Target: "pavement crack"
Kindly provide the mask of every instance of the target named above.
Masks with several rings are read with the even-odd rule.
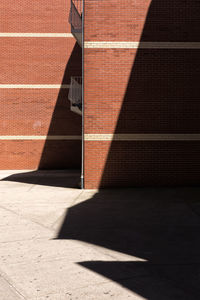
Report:
[[[2,278],[8,285],[11,289],[12,290],[21,298],[27,300],[28,300],[18,289],[10,278],[8,278],[8,277],[1,269],[0,271],[0,275]]]
[[[25,216],[10,209],[8,209],[8,208],[1,205],[0,204],[0,209],[7,211],[14,214],[15,215],[21,218],[22,219],[23,219],[30,222],[31,223],[36,224],[44,228],[49,230],[49,231],[53,232],[53,230],[49,227],[42,224],[36,221],[31,218],[28,218]]]
[[[82,190],[78,196],[74,198],[74,200],[70,203],[70,207],[67,207],[66,209],[61,216],[58,217],[55,222],[51,225],[52,226],[49,228],[53,230],[54,226],[58,223],[63,219],[63,215],[65,214],[66,215],[69,208],[73,206],[82,194],[83,194],[84,190]]]

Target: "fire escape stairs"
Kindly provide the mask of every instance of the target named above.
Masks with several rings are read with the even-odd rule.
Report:
[[[80,46],[81,48],[82,46],[82,0],[71,0],[71,5],[69,17],[69,22],[71,25],[71,32]]]
[[[70,89],[69,90],[68,98],[71,104],[70,108],[71,110],[72,111],[80,115],[82,115],[82,77],[71,77]]]
[[[71,32],[79,45],[82,47],[82,11],[83,7],[82,4],[82,0],[71,0],[71,5],[69,17],[69,22],[71,25]],[[70,107],[71,111],[72,111],[80,115],[82,115],[82,77],[71,77],[70,89],[69,90],[68,98],[71,104]]]

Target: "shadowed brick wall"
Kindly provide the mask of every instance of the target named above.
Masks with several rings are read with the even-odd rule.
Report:
[[[2,0],[0,4],[0,116],[0,169],[68,168],[80,167],[81,155],[81,117],[71,112],[67,94],[71,76],[81,76],[81,50],[70,33],[70,27],[68,23],[68,18],[70,6],[70,0],[46,1],[28,1],[24,0],[14,1],[8,1]],[[49,38],[44,36],[50,34]]]
[[[200,91],[199,79],[200,75],[200,48],[199,21],[200,4],[196,1],[170,1],[112,0],[108,1],[86,0],[85,5],[85,146],[85,188],[92,188],[115,186],[172,185],[200,184],[200,160],[199,156],[200,146],[200,103],[199,99]]]

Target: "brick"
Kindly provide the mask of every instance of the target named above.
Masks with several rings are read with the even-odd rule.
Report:
[[[68,89],[15,89],[1,89],[0,100],[0,135],[81,135],[81,117],[70,110],[70,103],[68,99]]]
[[[200,141],[187,142],[181,141],[177,142],[171,141],[154,142],[140,141],[135,141],[123,142],[117,141],[107,142],[87,141],[85,144],[86,159],[85,164],[85,188],[91,189],[99,187],[127,187],[150,186],[171,186],[194,185],[198,185],[200,178],[200,163],[199,159]]]
[[[10,141],[0,140],[0,169],[38,169],[36,168],[45,169],[56,169],[79,168],[81,161],[81,141],[47,141],[43,140],[35,141],[24,141],[26,140],[16,141],[17,140]]]
[[[199,97],[200,89],[198,79],[200,75],[200,49],[141,49],[140,42],[199,42],[200,38],[198,33],[199,5],[196,1],[181,1],[171,2],[128,0],[95,1],[85,0],[85,40],[91,42],[101,41],[106,42],[139,42],[138,49],[86,48],[84,57],[85,83],[84,99],[85,103],[84,134],[109,134],[144,133],[148,134],[157,133],[167,134],[174,133],[200,133],[199,117],[200,109]],[[188,142],[130,141],[85,141],[84,163],[85,169],[85,188],[92,188],[118,186],[170,185],[199,184],[199,142]]]
[[[0,38],[0,45],[1,49],[0,58],[0,84],[61,84],[65,76],[65,83],[69,83],[71,75],[77,76],[81,71],[81,51],[77,48],[80,46],[75,46],[75,42],[73,38]],[[72,69],[74,73],[70,73]]]
[[[73,37],[68,38],[20,37],[0,37],[0,44],[1,49],[0,56],[0,84],[10,85],[19,84],[26,85],[59,84],[70,84],[70,80],[71,76],[81,76],[82,69],[81,64],[81,49],[75,41]],[[68,100],[68,89],[16,89],[12,88],[4,89],[1,88],[0,99],[0,136],[24,136],[81,135],[81,117],[75,114],[70,111],[70,104]],[[69,141],[59,140],[55,141],[35,140],[4,140],[0,139],[0,169],[16,169],[55,168],[53,169],[80,167],[81,163],[81,141]],[[4,33],[8,32],[21,33],[70,33],[70,27],[68,20],[70,5],[70,1],[57,0],[55,4],[45,0],[28,2],[24,0],[12,1],[8,2],[3,0],[0,4],[0,32]]]
[[[70,27],[68,22],[68,18],[70,6],[70,0],[47,1],[47,0],[34,1],[18,0],[19,1],[9,0],[11,1],[2,0],[0,3],[0,32],[45,32],[43,33],[54,32],[59,33],[66,32],[70,32]]]

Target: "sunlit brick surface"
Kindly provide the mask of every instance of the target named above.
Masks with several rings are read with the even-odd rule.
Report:
[[[57,32],[70,32],[70,27],[68,21],[68,17],[70,6],[70,0],[61,0],[54,1],[42,0],[37,1],[17,0],[19,1],[12,0],[8,1],[4,0],[1,0],[0,5],[0,32]]]
[[[81,76],[81,49],[76,43],[74,37],[19,37],[0,37],[0,85],[10,85],[5,89],[1,86],[0,93],[0,169],[20,169],[43,168],[67,168],[80,167],[81,153],[81,141],[67,141],[59,140],[53,141],[45,140],[45,136],[81,136],[81,117],[75,114],[70,111],[70,104],[68,100],[68,89],[57,88],[51,89],[13,88],[14,84],[27,85],[69,85],[71,76]],[[70,0],[66,1],[61,0],[54,2],[44,0],[40,1],[27,1],[23,0],[15,1],[6,1],[2,0],[0,4],[0,33],[71,33],[68,21],[70,6]],[[33,136],[33,141],[23,140],[23,136]],[[13,136],[13,140],[3,140],[4,136]],[[34,141],[34,136],[38,136],[42,136],[41,140]],[[20,140],[14,140],[15,137],[22,136]]]
[[[0,38],[0,46],[1,50],[0,57],[0,84],[5,84],[60,84],[62,81],[66,67],[76,41],[72,38]],[[76,69],[76,63],[74,67]]]

